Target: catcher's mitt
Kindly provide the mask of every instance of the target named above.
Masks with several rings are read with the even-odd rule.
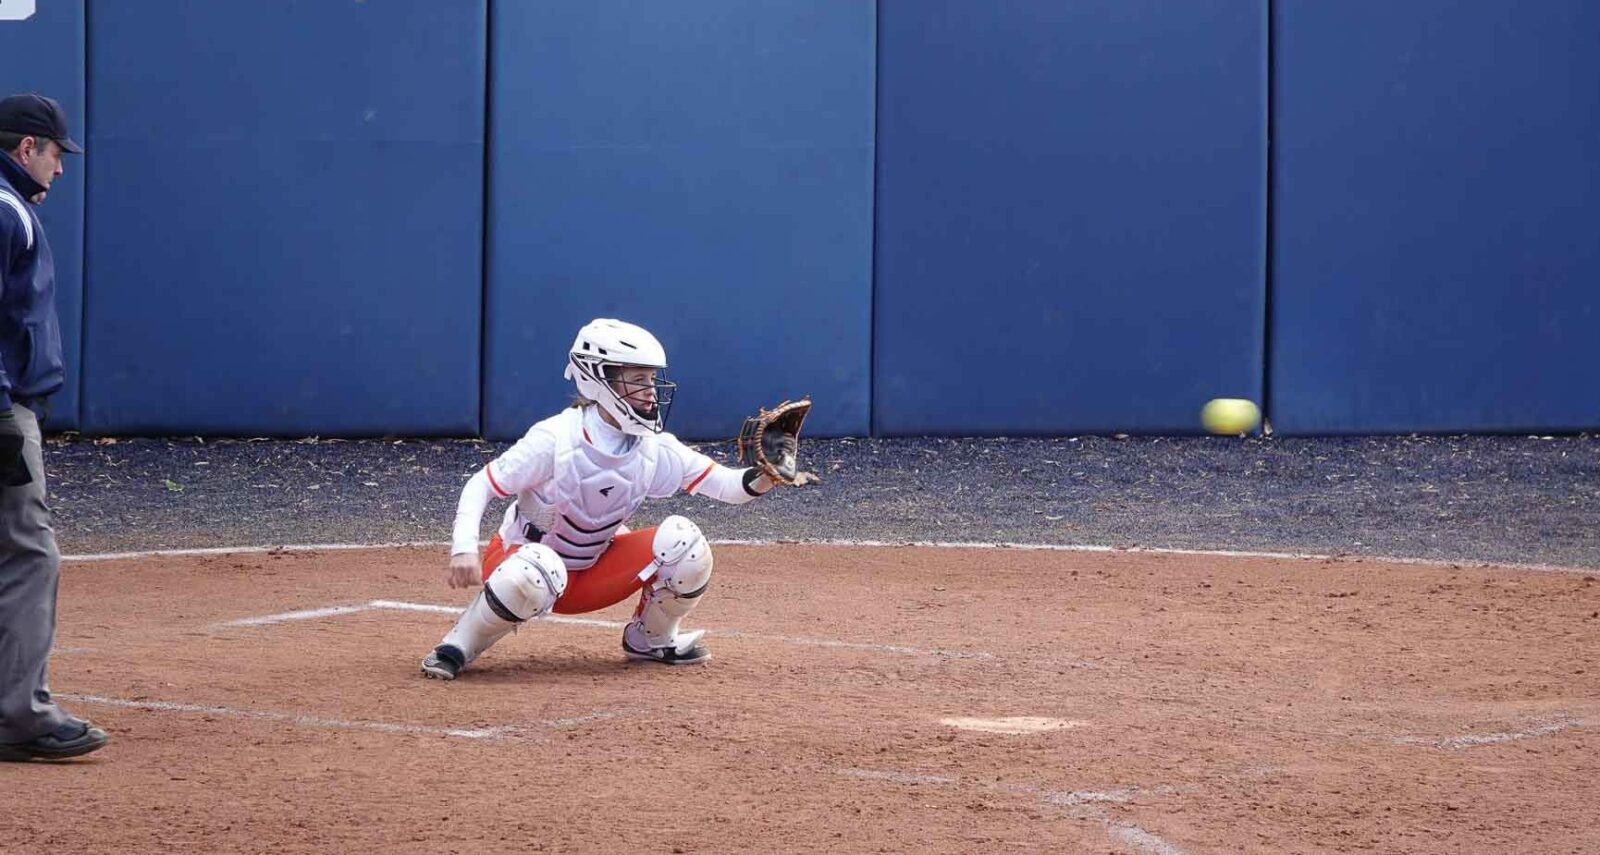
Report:
[[[808,398],[795,401],[784,401],[771,410],[761,409],[758,416],[746,417],[738,439],[739,458],[741,462],[758,469],[776,483],[791,486],[800,486],[821,481],[814,473],[800,471],[798,467],[798,435],[812,405]]]

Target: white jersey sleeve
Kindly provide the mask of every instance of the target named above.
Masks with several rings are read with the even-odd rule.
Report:
[[[537,423],[516,443],[487,465],[484,470],[492,488],[498,497],[507,498],[527,490],[539,487],[553,478],[557,446],[556,438],[548,422]]]
[[[668,497],[681,490],[694,495],[702,495],[731,504],[743,504],[766,491],[761,487],[771,488],[764,479],[753,485],[745,480],[745,469],[733,469],[719,464],[706,455],[685,445],[670,433],[659,436],[659,462],[648,495],[654,498]]]
[[[483,515],[494,493],[487,477],[485,467],[472,476],[464,487],[460,496],[452,532],[451,555],[477,554],[479,529]]]
[[[532,427],[525,436],[469,479],[460,496],[452,532],[452,554],[472,554],[477,552],[479,532],[483,515],[492,498],[510,498],[522,491],[541,485],[553,478],[556,441],[547,424],[542,422]]]

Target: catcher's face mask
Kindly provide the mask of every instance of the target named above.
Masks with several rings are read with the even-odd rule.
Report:
[[[663,428],[677,384],[664,378],[660,369],[651,367],[624,365],[606,365],[604,370],[612,390],[637,416],[646,421],[658,421]]]
[[[639,366],[607,361],[574,354],[570,358],[568,374],[576,383],[580,395],[593,400],[607,411],[626,434],[641,435],[659,433],[664,430],[677,384],[660,377],[660,369],[650,366]]]

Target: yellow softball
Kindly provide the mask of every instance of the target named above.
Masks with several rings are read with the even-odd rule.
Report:
[[[1207,402],[1201,410],[1201,421],[1206,430],[1213,434],[1224,435],[1237,435],[1254,430],[1260,422],[1260,410],[1254,402],[1246,399],[1226,398],[1217,398]]]

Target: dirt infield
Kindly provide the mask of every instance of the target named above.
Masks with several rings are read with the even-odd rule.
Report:
[[[1127,553],[723,545],[712,590],[691,622],[711,629],[712,663],[684,670],[625,663],[618,646],[625,606],[579,620],[528,627],[502,642],[454,684],[421,680],[416,666],[465,600],[440,582],[438,553],[420,550],[191,556],[67,564],[52,682],[70,708],[107,726],[113,746],[78,763],[0,766],[0,849],[10,852],[288,852],[717,851],[1584,852],[1600,846],[1600,583],[1593,574]]]

